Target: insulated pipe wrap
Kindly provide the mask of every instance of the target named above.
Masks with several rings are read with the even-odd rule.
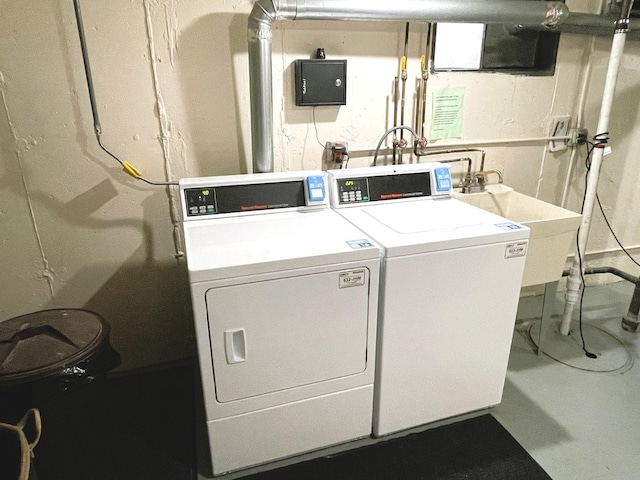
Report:
[[[454,0],[443,1],[435,0],[404,0],[394,2],[392,7],[386,2],[373,2],[369,0],[298,0],[295,19],[318,20],[412,21],[471,23],[511,23],[553,26],[562,22],[568,15],[568,8],[561,2],[543,2],[518,1]]]

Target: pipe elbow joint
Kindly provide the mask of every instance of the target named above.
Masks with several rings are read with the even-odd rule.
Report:
[[[261,30],[264,25],[270,28],[272,24],[276,21],[278,13],[277,7],[274,4],[273,0],[257,0],[254,4],[252,9],[249,15],[247,24],[250,34],[252,32]]]

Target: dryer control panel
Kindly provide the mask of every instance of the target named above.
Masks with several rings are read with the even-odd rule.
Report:
[[[400,165],[389,167],[375,167],[329,171],[331,194],[331,202],[333,207],[391,200],[411,199],[421,197],[434,197],[451,196],[452,184],[449,166],[437,163],[426,164]]]
[[[286,173],[270,173],[184,179],[180,181],[181,198],[184,220],[223,215],[237,215],[268,211],[276,209],[292,209],[327,208],[326,178],[323,172],[288,172]]]

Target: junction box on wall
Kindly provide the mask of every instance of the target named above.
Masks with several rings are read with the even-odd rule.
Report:
[[[346,105],[346,76],[347,60],[326,60],[323,48],[318,48],[314,59],[294,61],[295,85],[295,105],[300,106]]]

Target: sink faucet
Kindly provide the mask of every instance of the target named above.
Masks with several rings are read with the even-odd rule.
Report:
[[[493,169],[495,170],[486,170],[475,173],[472,178],[472,182],[468,185],[467,190],[463,189],[463,193],[479,193],[485,191],[485,187],[487,180],[488,174],[496,174],[498,177],[498,183],[501,184],[503,183],[503,175],[501,171]]]
[[[498,183],[501,184],[503,183],[503,175],[501,171],[496,169],[492,169],[494,170],[488,170],[477,172],[473,175],[474,180],[475,179],[479,179],[477,180],[482,183],[486,183],[488,175],[491,174],[496,174],[498,177]],[[484,180],[479,180],[482,178]]]

